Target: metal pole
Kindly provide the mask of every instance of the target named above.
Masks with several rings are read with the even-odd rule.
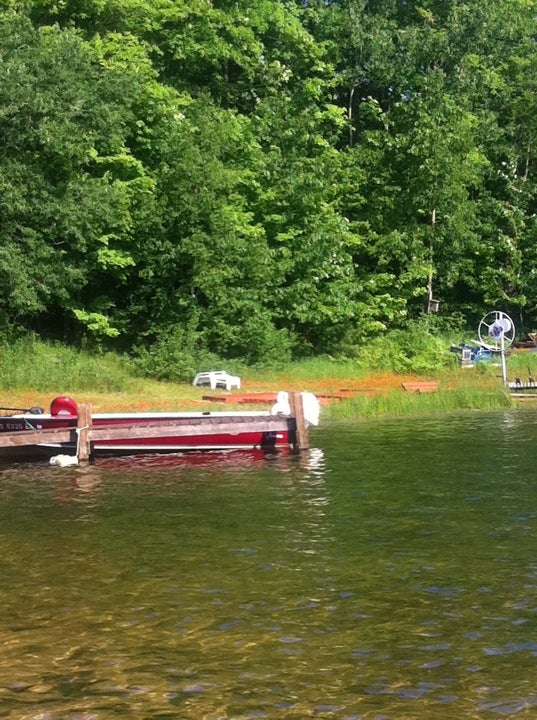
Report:
[[[501,334],[501,353],[502,373],[503,381],[504,385],[507,385],[507,380],[506,363],[505,352],[504,331],[502,327]]]

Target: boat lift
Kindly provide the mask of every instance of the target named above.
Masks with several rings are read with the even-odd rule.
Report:
[[[507,385],[506,356],[506,350],[510,347],[514,340],[515,334],[515,327],[511,318],[503,311],[494,310],[490,312],[482,318],[479,324],[478,331],[479,339],[483,347],[494,353],[500,353],[501,358],[502,376],[504,385]]]

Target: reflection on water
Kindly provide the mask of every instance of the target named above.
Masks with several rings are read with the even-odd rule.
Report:
[[[0,467],[0,718],[46,720],[100,720],[114,717],[207,719],[268,718],[407,719],[418,718],[537,718],[536,660],[537,562],[534,551],[537,510],[534,476],[537,413],[472,414],[431,421],[372,422],[324,427],[311,434],[315,447],[300,457],[230,452],[213,456],[102,460],[86,468],[52,468],[45,464]]]

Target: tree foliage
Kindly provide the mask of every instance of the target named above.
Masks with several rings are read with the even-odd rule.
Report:
[[[465,315],[470,324],[492,307],[514,312],[528,330],[537,326],[537,284],[535,150],[537,142],[536,0],[407,0],[284,1],[280,0],[0,0],[0,133],[0,327],[19,327],[73,343],[88,339],[107,347],[147,353],[148,347],[189,367],[197,352],[252,362],[294,355],[344,352],[423,317],[433,293],[447,315]]]

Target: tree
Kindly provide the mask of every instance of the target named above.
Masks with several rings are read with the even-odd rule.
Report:
[[[0,17],[0,33],[3,48],[0,87],[0,127],[4,141],[1,163],[2,168],[0,281],[2,285],[0,307],[4,323],[38,324],[43,331],[59,332],[61,318],[68,324],[74,316],[105,334],[117,333],[107,319],[115,301],[109,288],[121,286],[134,262],[130,244],[133,221],[133,203],[140,198],[140,185],[144,185],[143,169],[129,151],[126,141],[133,118],[130,99],[133,95],[132,78],[104,66],[102,56],[75,31],[50,28],[34,29],[22,15],[7,13]]]

